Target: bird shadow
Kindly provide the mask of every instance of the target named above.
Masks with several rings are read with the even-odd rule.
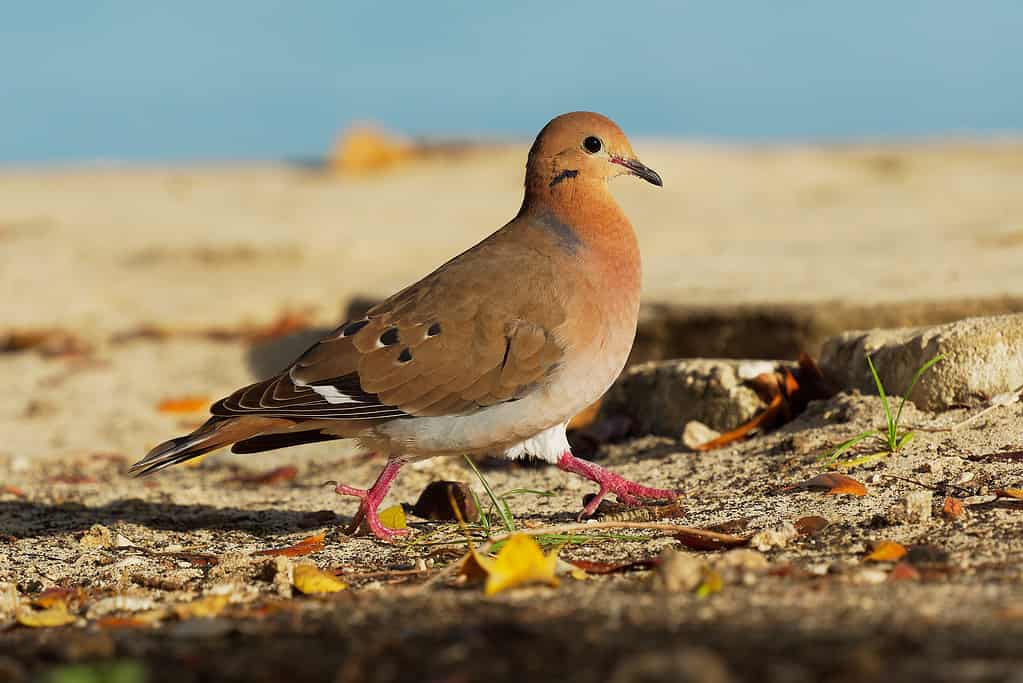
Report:
[[[0,501],[0,534],[17,538],[29,538],[63,534],[86,530],[97,524],[105,526],[121,523],[137,524],[151,529],[182,532],[200,529],[243,531],[262,536],[271,534],[295,532],[326,526],[344,524],[348,520],[329,510],[309,511],[273,509],[245,509],[234,507],[217,507],[203,504],[191,505],[145,501],[134,498],[117,500],[100,506],[91,507],[78,503],[63,503],[55,504],[24,500]]]

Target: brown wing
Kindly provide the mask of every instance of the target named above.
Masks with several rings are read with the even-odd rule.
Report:
[[[555,331],[565,321],[564,309],[549,286],[548,265],[535,251],[507,252],[512,248],[499,242],[486,241],[369,311],[365,318],[347,323],[304,353],[286,372],[269,380],[246,387],[213,406],[214,415],[254,414],[301,419],[368,419],[467,414],[496,403],[518,399],[530,392],[562,358],[563,350]],[[478,268],[481,259],[492,260],[496,255],[503,261],[501,268]],[[514,279],[523,272],[533,272],[530,281],[519,282]],[[480,291],[499,292],[497,297],[482,298]],[[495,288],[494,276],[508,279]]]

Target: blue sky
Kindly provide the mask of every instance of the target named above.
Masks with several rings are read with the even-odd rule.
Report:
[[[371,119],[405,132],[436,135],[487,134],[528,138],[555,113],[592,108],[614,117],[632,134],[735,140],[847,139],[1012,133],[1023,131],[1023,4],[1017,0],[964,2],[948,0],[622,2],[383,2],[234,0],[154,2],[95,0],[88,2],[9,2],[0,29],[0,163],[96,160],[268,159],[321,156],[338,130],[352,120]]]

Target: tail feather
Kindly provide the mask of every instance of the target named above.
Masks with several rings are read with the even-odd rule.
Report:
[[[213,417],[190,434],[171,439],[156,446],[142,459],[129,468],[129,473],[136,476],[144,476],[224,447],[253,434],[248,428],[241,434],[237,428],[237,420]]]

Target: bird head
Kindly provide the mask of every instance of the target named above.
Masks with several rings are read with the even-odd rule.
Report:
[[[663,184],[659,175],[638,160],[626,136],[616,124],[605,116],[591,112],[572,112],[555,117],[541,130],[530,150],[527,165],[527,183],[543,184],[548,187],[555,187],[561,183],[603,181],[621,175],[635,175],[659,187]]]

